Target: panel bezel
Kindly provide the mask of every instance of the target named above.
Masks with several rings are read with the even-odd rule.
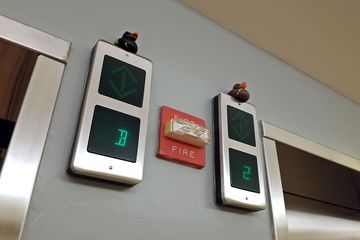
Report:
[[[219,173],[216,180],[219,181],[217,189],[222,204],[227,205],[255,210],[260,210],[265,208],[266,204],[265,199],[263,175],[263,161],[259,131],[258,122],[256,114],[256,110],[254,106],[248,103],[240,103],[227,94],[221,93],[216,97],[217,99],[214,104],[217,104],[217,115],[218,127],[216,136],[218,137],[217,144],[218,155],[216,160],[219,168]],[[230,178],[229,155],[229,148],[232,148],[256,156],[257,160],[260,193],[253,192],[237,188],[231,186]],[[229,138],[228,135],[228,124],[227,107],[228,105],[253,115],[255,132],[255,147]]]
[[[93,177],[119,182],[132,185],[138,183],[142,180],[143,174],[144,159],[148,118],[151,81],[152,67],[152,62],[140,56],[125,51],[107,42],[100,40],[94,48],[92,62],[88,77],[87,89],[84,97],[82,111],[77,134],[73,156],[70,169],[73,173]],[[88,152],[87,148],[95,106],[98,105],[134,116],[140,119],[139,139],[137,151],[137,157],[135,163],[125,161]],[[143,100],[143,104],[141,108],[100,94],[98,92],[103,62],[105,54],[142,69],[146,71],[145,79],[145,83]]]

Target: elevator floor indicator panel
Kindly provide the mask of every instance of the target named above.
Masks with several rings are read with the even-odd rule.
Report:
[[[91,67],[89,73],[87,85],[72,159],[70,169],[73,173],[132,185],[142,181],[149,105],[152,65],[151,61],[137,55],[125,51],[105,41],[99,41],[94,48]]]
[[[256,111],[253,105],[246,103],[240,103],[230,96],[222,93],[214,98],[215,142],[215,159],[216,181],[216,194],[217,202],[221,204],[251,209],[254,210],[260,210],[265,208],[265,200],[262,165],[263,166],[261,149],[259,137],[259,132],[256,115]]]

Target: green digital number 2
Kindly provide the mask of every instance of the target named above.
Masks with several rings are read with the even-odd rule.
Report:
[[[248,181],[250,180],[251,168],[250,166],[246,165],[244,165],[243,168],[242,176],[244,180]]]

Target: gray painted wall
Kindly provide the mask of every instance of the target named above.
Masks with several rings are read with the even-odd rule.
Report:
[[[257,212],[250,212],[219,207],[214,203],[213,174],[213,145],[207,147],[207,166],[201,170],[186,167],[156,158],[160,106],[165,104],[205,119],[208,127],[212,128],[212,97],[231,88],[236,81],[247,80],[252,95],[251,101],[257,108],[259,118],[356,157],[360,157],[360,107],[302,73],[257,48],[175,0],[101,0],[66,0],[58,1],[36,0],[2,0],[0,14],[4,15],[66,39],[73,43],[70,57],[63,80],[26,223],[23,236],[24,240],[126,239],[150,239],[155,240],[182,239],[235,239],[266,240],[271,239],[270,219],[268,210]],[[127,29],[140,31],[139,54],[151,59],[154,64],[153,80],[146,152],[146,158],[143,182],[130,188],[71,177],[66,173],[79,111],[91,50],[98,39],[112,41]]]

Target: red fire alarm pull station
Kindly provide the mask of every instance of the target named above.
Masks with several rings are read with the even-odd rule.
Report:
[[[197,168],[203,168],[205,165],[205,148],[204,146],[210,142],[210,135],[209,131],[205,126],[205,122],[204,120],[186,113],[176,110],[166,106],[162,106],[161,113],[160,133],[159,142],[159,148],[157,156],[161,158],[170,160],[182,164],[191,166]]]

